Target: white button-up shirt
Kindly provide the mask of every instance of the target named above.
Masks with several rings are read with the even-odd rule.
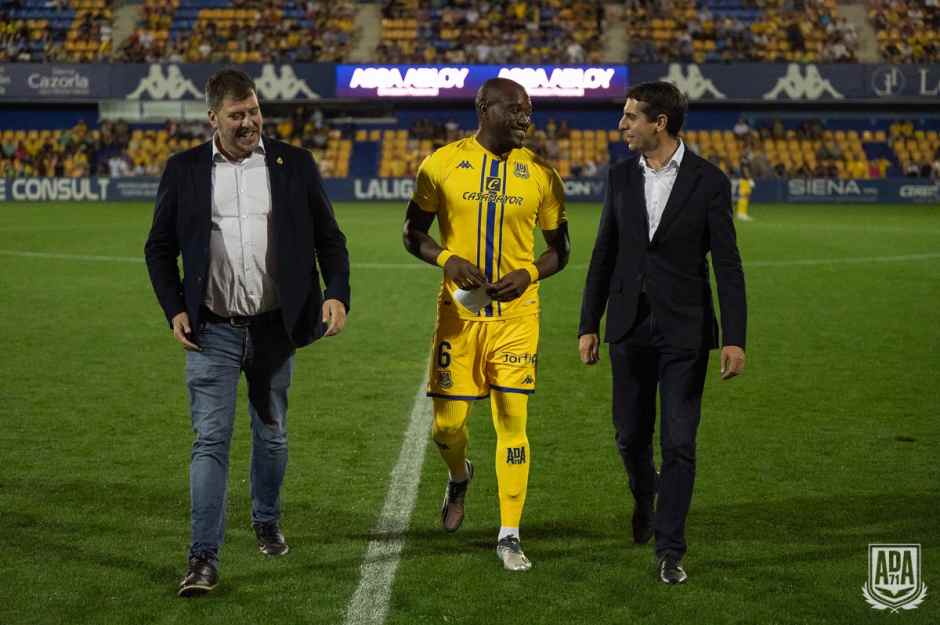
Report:
[[[209,272],[205,304],[211,311],[221,316],[249,316],[273,310],[280,305],[275,279],[276,265],[273,247],[273,229],[271,223],[271,193],[264,146],[261,140],[251,155],[239,161],[231,161],[218,149],[217,138],[213,136],[211,217],[212,225],[210,235]]]
[[[663,168],[655,170],[647,164],[645,156],[640,155],[640,163],[644,176],[644,190],[649,229],[648,238],[652,240],[658,227],[678,174],[685,151],[684,143],[680,140],[679,145],[671,158]]]

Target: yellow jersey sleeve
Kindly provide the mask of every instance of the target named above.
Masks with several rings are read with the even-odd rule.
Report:
[[[421,164],[417,173],[415,187],[412,199],[422,210],[432,213],[437,213],[442,205],[439,171],[440,158],[435,158],[436,152],[427,156]]]
[[[554,167],[543,166],[547,179],[538,213],[538,225],[543,230],[556,230],[562,223],[566,222],[564,184]]]

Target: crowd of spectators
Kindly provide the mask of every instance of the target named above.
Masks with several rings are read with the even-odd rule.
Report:
[[[885,61],[892,63],[931,63],[940,62],[940,0],[870,0],[869,18],[875,30],[881,55]]]
[[[159,175],[143,169],[138,170],[134,168],[127,152],[130,139],[130,130],[125,122],[103,122],[97,129],[90,129],[85,122],[81,121],[67,130],[5,130],[0,133],[0,177],[50,177],[119,176],[137,174]]]
[[[556,63],[597,63],[601,61],[604,12],[602,3],[588,0],[460,0],[385,0],[382,11],[383,35],[374,57],[388,63],[526,63],[533,64]]]
[[[683,131],[683,139],[689,147],[733,177],[745,176],[758,179],[799,177],[873,179],[898,176],[925,178],[940,182],[940,134],[934,130],[916,129],[911,122],[897,122],[887,131],[829,130],[818,120],[807,120],[787,128],[780,119],[753,127],[743,116],[731,129]],[[89,128],[83,121],[66,130],[5,130],[0,133],[0,177],[159,176],[170,154],[201,144],[211,137],[211,129],[205,121],[170,121],[160,126],[131,127],[125,122],[103,121],[98,128]],[[625,152],[618,131],[571,128],[565,120],[549,119],[531,130],[526,145],[566,177],[604,177],[612,157],[621,158]],[[424,156],[443,145],[474,133],[472,129],[461,128],[454,120],[419,119],[410,129],[355,130],[356,142],[375,141],[380,143],[379,176],[413,178]],[[299,106],[284,115],[266,120],[264,134],[312,151],[325,178],[349,176],[353,140],[329,125],[319,109]]]
[[[348,59],[355,37],[355,4],[350,0],[336,0],[331,2],[280,0],[232,0],[229,8],[201,8],[182,5],[169,12],[163,0],[147,0],[143,8],[143,18],[135,31],[119,49],[116,59],[127,62],[246,63],[341,62]]]
[[[847,19],[836,16],[836,0],[740,0],[733,6],[728,2],[685,0],[626,0],[625,17],[630,48],[628,61],[632,63],[696,62],[857,62],[858,36],[854,26]]]
[[[0,0],[0,62],[94,62],[109,56],[112,50],[113,14],[109,0]]]

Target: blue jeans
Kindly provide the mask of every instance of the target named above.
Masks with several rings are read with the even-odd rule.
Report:
[[[217,562],[224,535],[229,452],[235,417],[237,387],[243,370],[248,383],[249,407],[253,433],[250,474],[253,522],[277,521],[280,515],[279,493],[287,465],[287,420],[288,390],[292,375],[294,350],[279,319],[274,321],[240,328],[224,323],[202,323],[196,338],[203,351],[186,353],[186,376],[190,397],[193,429],[196,435],[192,448],[190,475],[192,542],[189,555],[202,554]]]

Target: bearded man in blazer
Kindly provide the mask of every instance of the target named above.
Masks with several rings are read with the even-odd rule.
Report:
[[[746,311],[745,284],[733,221],[730,180],[717,167],[690,151],[679,136],[687,109],[687,100],[671,82],[636,84],[628,93],[619,126],[630,149],[640,155],[610,167],[605,200],[583,295],[579,332],[579,349],[582,362],[593,365],[599,359],[599,326],[606,307],[606,334],[612,365],[615,438],[635,501],[632,524],[634,542],[643,544],[655,535],[658,581],[669,584],[682,583],[688,578],[681,561],[686,552],[685,523],[691,501],[695,471],[696,438],[709,351],[721,345],[721,378],[727,380],[743,372],[745,357]],[[655,470],[652,448],[657,389],[661,399],[660,441],[663,456],[659,475]],[[713,307],[707,257],[710,253],[715,273],[721,317],[720,339]]]
[[[170,157],[161,179],[145,255],[152,285],[177,342],[186,350],[186,375],[195,437],[190,463],[191,537],[188,568],[177,593],[185,597],[211,592],[218,582],[219,555],[224,535],[229,448],[234,422],[237,387],[243,371],[247,380],[252,432],[251,482],[252,520],[260,552],[271,557],[285,555],[289,549],[280,527],[280,490],[287,464],[287,402],[295,349],[343,330],[350,299],[349,263],[345,237],[338,226],[310,152],[262,135],[262,117],[253,81],[241,71],[226,68],[212,76],[205,85],[209,120],[215,132],[212,141]],[[180,254],[183,266],[182,280],[176,264]],[[319,265],[326,290],[321,292]]]

